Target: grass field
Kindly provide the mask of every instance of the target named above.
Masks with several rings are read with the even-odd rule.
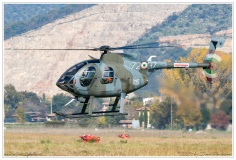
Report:
[[[232,157],[232,136],[231,132],[221,132],[217,131],[205,132],[188,132],[178,131],[156,130],[130,130],[117,128],[115,129],[98,129],[96,132],[94,129],[56,128],[47,128],[42,127],[38,128],[7,128],[4,132],[4,156],[47,156],[90,156],[88,157],[99,156],[152,156],[156,157],[173,156],[208,156],[212,157],[217,156],[228,157]],[[99,143],[87,143],[79,141],[79,135],[83,135],[86,134],[92,134],[97,136],[101,139]],[[127,140],[127,143],[121,143],[120,139],[117,135],[122,133],[130,134],[131,138]]]

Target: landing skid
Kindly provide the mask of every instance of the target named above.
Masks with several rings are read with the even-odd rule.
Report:
[[[83,105],[82,109],[80,113],[64,114],[65,113],[53,112],[57,115],[62,116],[66,118],[81,118],[92,117],[109,116],[115,116],[124,115],[128,115],[128,113],[124,113],[123,111],[124,103],[124,99],[126,95],[126,93],[121,93],[121,95],[120,97],[116,97],[114,104],[112,104],[108,105],[113,107],[112,108],[110,111],[106,111],[92,112],[93,108],[93,101],[95,97],[91,96],[88,98],[86,98],[84,102],[80,102],[84,104]],[[120,104],[119,111],[117,109],[116,111],[117,105],[119,100],[120,100]],[[87,106],[89,107],[88,110],[88,112],[86,112]],[[90,104],[89,102],[90,99]]]
[[[66,118],[85,118],[94,117],[109,116],[117,116],[124,115],[128,115],[128,113],[118,113],[120,111],[118,111],[112,112],[108,111],[106,112],[92,112],[92,114],[90,115],[87,113],[82,113],[84,114],[79,113],[71,114],[67,114],[55,112],[54,113],[60,116],[62,116]],[[118,112],[116,113],[114,112]]]

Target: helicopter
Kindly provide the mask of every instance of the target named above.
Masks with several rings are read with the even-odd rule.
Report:
[[[138,61],[136,58],[136,54],[120,53],[111,52],[117,50],[135,49],[152,48],[173,47],[177,46],[160,46],[155,43],[151,43],[135,45],[129,45],[121,47],[112,47],[105,45],[98,48],[82,49],[27,49],[30,50],[81,50],[100,51],[101,53],[100,59],[90,56],[91,59],[80,62],[72,66],[61,75],[56,84],[59,88],[71,94],[74,98],[64,106],[68,105],[75,100],[83,104],[81,111],[78,113],[69,113],[53,112],[56,114],[68,118],[75,118],[94,117],[105,116],[128,115],[128,113],[124,113],[124,101],[127,95],[128,94],[141,88],[148,84],[148,77],[154,72],[161,69],[182,68],[188,69],[189,68],[202,68],[208,82],[212,85],[213,79],[217,76],[213,69],[214,62],[221,62],[221,57],[216,54],[215,53],[216,48],[224,46],[225,38],[217,38],[215,37],[211,39],[208,52],[202,63],[195,63],[183,62],[179,63],[175,62],[165,62],[152,60],[157,56],[152,55],[145,61]],[[104,98],[106,97],[115,97],[115,100],[113,104],[108,104],[111,106],[111,110],[107,111],[93,111],[93,104],[94,98]],[[120,106],[117,105],[120,100]]]

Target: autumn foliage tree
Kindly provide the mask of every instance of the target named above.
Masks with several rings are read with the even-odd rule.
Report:
[[[99,117],[98,120],[98,126],[102,128],[104,128],[106,125],[106,119],[103,115],[102,117]]]
[[[162,86],[160,90],[161,93],[171,98],[176,103],[177,107],[175,114],[183,124],[187,128],[196,126],[201,124],[202,117],[200,109],[200,104],[198,98],[195,97],[196,93],[192,85],[187,85],[179,83],[177,82],[179,81],[173,81],[169,79],[167,79],[162,81]]]
[[[184,79],[186,83],[190,82],[190,79],[196,89],[200,90],[200,95],[198,96],[203,96],[200,98],[206,102],[202,102],[209,105],[208,106],[213,110],[214,109],[219,109],[222,103],[231,92],[232,90],[232,55],[227,53],[220,52],[216,52],[216,54],[220,56],[223,60],[219,63],[214,64],[214,69],[217,74],[217,77],[213,82],[212,86],[207,82],[204,74],[202,74],[203,72],[202,68],[199,68],[189,69],[189,73],[188,71]],[[199,49],[193,49],[189,56],[189,57],[180,59],[181,62],[187,61],[188,62],[195,62],[202,63],[202,62],[208,51],[206,48],[201,48]]]
[[[214,65],[214,69],[215,69],[218,75],[217,79],[213,83],[211,87],[206,80],[206,78],[203,74],[203,68],[191,68],[186,71],[185,69],[175,69],[163,70],[163,75],[162,75],[160,92],[164,95],[168,96],[173,98],[177,105],[176,115],[181,117],[183,122],[184,126],[197,126],[202,123],[202,119],[201,106],[206,106],[211,112],[219,109],[222,103],[231,92],[232,90],[232,56],[233,55],[221,52],[216,52],[223,60],[219,63]],[[187,58],[180,58],[180,62],[193,62],[202,63],[204,58],[208,51],[208,50],[204,48],[198,49],[193,49]]]
[[[224,111],[219,110],[217,113],[213,113],[211,116],[211,118],[210,123],[211,121],[211,127],[217,129],[222,130],[226,130],[229,123],[229,116],[227,115],[226,114]]]

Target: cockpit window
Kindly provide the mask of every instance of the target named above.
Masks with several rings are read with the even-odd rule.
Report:
[[[95,59],[93,60],[88,60],[87,63],[100,63],[100,60]]]
[[[65,75],[75,75],[79,69],[83,67],[83,66],[87,64],[84,62],[77,64],[68,69],[64,74]]]
[[[80,80],[80,82],[81,86],[85,87],[89,85],[92,81],[92,80],[95,75],[96,70],[95,67],[89,66],[91,67],[86,68],[82,73]]]
[[[114,76],[114,72],[112,68],[110,67],[105,67],[103,75],[101,79],[101,83],[104,84],[108,84],[113,82]]]
[[[80,69],[88,63],[84,62],[80,62],[82,63],[75,64],[75,65],[71,67],[65,72],[64,73],[57,82],[57,86],[64,90],[71,92],[75,91],[73,89],[73,80],[74,76],[78,71]]]

